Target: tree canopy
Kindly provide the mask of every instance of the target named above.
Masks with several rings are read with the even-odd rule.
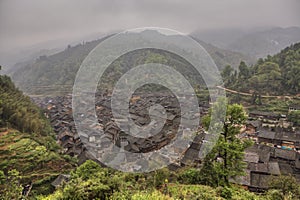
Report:
[[[298,94],[300,91],[300,83],[299,79],[300,75],[300,42],[290,46],[283,50],[279,53],[273,56],[268,56],[264,59],[259,59],[254,66],[248,66],[243,62],[240,63],[239,70],[235,72],[230,66],[225,67],[221,74],[224,80],[225,86],[229,88],[237,89],[240,91],[248,92],[252,90],[256,91],[257,93],[282,95],[287,94]]]

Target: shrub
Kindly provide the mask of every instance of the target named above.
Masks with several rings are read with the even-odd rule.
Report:
[[[180,183],[189,184],[198,184],[200,182],[201,174],[199,169],[191,168],[187,169],[185,169],[180,172],[178,176],[178,180]]]

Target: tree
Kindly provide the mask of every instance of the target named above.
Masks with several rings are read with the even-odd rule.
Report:
[[[293,122],[293,125],[296,126],[300,126],[300,111],[291,111],[288,115],[288,120],[291,122]]]
[[[1,194],[0,193],[0,197],[1,199],[10,200],[14,200],[21,199],[22,193],[22,187],[20,184],[20,180],[21,178],[19,172],[16,170],[15,169],[8,171],[8,173],[6,179],[7,180],[3,180],[3,173],[0,175],[2,176],[1,178],[4,183],[5,181],[3,194]],[[2,193],[2,191],[0,192]]]
[[[297,94],[299,91],[300,93],[300,83],[299,79],[300,75],[300,62],[299,60],[298,64],[293,66],[289,68],[288,72],[286,74],[286,79],[284,79],[284,83],[285,83],[288,89],[289,90],[294,93]]]
[[[229,179],[244,174],[245,163],[243,160],[244,155],[244,151],[251,143],[249,140],[243,141],[237,137],[239,133],[241,125],[245,122],[246,118],[245,112],[242,106],[237,104],[229,105],[228,104],[227,109],[226,118],[223,125],[223,132],[221,133],[217,143],[212,150],[205,159],[203,168],[201,169],[203,177],[201,183],[208,184],[214,186],[229,186]],[[208,121],[209,117],[207,115],[203,120],[205,128],[207,128]]]
[[[4,173],[1,169],[0,171],[0,185],[4,185],[6,178]]]
[[[244,80],[248,79],[250,76],[250,70],[244,61],[241,61],[240,65],[239,66],[239,79]]]
[[[281,75],[281,71],[278,64],[271,62],[266,62],[265,64],[259,65],[257,74],[258,88],[256,88],[260,93],[264,90],[276,92],[280,86]]]
[[[48,158],[49,154],[45,146],[37,146],[34,151],[34,155],[35,159],[39,164],[42,169],[43,167],[44,163],[47,158]]]
[[[231,86],[233,82],[234,84],[235,80],[235,73],[234,75],[235,70],[229,65],[226,65],[224,69],[222,70],[221,75],[221,76],[226,87],[229,86]]]
[[[71,171],[71,176],[69,182],[64,185],[55,192],[50,199],[54,199],[56,196],[58,200],[59,199],[106,199],[114,193],[112,192],[118,191],[122,188],[122,184],[124,184],[124,180],[122,178],[122,173],[113,170],[109,168],[101,168],[100,165],[90,160],[88,160],[80,166],[76,168],[72,173]]]
[[[269,183],[270,189],[276,190],[280,192],[279,193],[277,196],[283,196],[283,199],[300,199],[300,188],[298,183],[294,176],[288,175],[289,176],[285,176],[273,177]]]

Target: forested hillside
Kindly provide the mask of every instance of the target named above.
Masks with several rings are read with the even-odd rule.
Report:
[[[73,47],[69,46],[62,52],[49,56],[41,56],[33,63],[20,67],[15,71],[11,72],[11,76],[18,86],[25,92],[29,94],[43,94],[66,93],[70,92],[77,72],[81,64],[81,63],[91,50],[97,46],[100,42],[107,38],[102,38],[102,39],[77,45]],[[241,61],[244,60],[250,64],[253,64],[253,58],[234,52],[221,49],[205,43],[201,41],[199,41],[212,57],[219,68],[223,69],[226,65],[230,65],[236,68]],[[136,59],[134,65],[139,64],[138,60],[145,59],[144,53],[137,55],[130,54],[130,56],[123,59],[124,63],[131,63],[133,55]],[[170,60],[164,63],[177,66],[179,68],[185,68],[186,64],[179,63],[176,61]],[[145,51],[150,60],[157,55],[157,52],[151,53],[147,50]],[[128,65],[124,67],[128,70]],[[140,59],[136,57],[140,55]]]
[[[231,66],[228,66],[223,70],[222,75],[224,79],[226,87],[234,89],[239,91],[246,92],[256,93],[259,95],[263,94],[272,95],[298,95],[300,91],[300,83],[299,79],[300,75],[300,43],[296,43],[284,49],[279,53],[273,56],[269,56],[264,59],[259,59],[254,66],[248,66],[242,61],[239,66],[239,71],[234,70]]]
[[[53,190],[50,184],[53,179],[59,174],[64,171],[68,171],[73,167],[74,163],[70,157],[60,155],[59,152],[60,147],[56,144],[55,137],[52,133],[50,125],[41,111],[37,106],[30,101],[29,97],[23,95],[21,91],[17,89],[9,77],[4,75],[0,75],[0,163],[0,199],[20,199],[21,191],[26,196],[27,191],[31,190],[31,195],[46,194]],[[27,189],[24,188],[28,185]]]
[[[31,99],[27,96],[24,96],[22,92],[18,89],[16,87],[9,77],[5,75],[1,75],[0,78],[0,127],[10,127],[15,128],[23,132],[33,132],[37,134],[46,136],[50,132],[51,128],[44,118],[39,108],[29,100]]]
[[[13,79],[17,86],[25,92],[30,93],[40,89],[41,91],[46,90],[48,86],[52,86],[53,91],[56,91],[61,85],[65,85],[66,88],[72,84],[73,84],[77,71],[81,63],[88,54],[100,41],[96,41],[90,42],[83,44],[79,44],[73,47],[69,46],[63,51],[53,55],[49,56],[40,56],[34,63],[30,63],[19,68],[11,73]]]

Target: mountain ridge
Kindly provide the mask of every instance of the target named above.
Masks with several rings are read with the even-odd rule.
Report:
[[[25,92],[29,94],[33,94],[37,91],[32,87],[46,86],[48,87],[52,86],[59,85],[60,88],[55,87],[55,91],[59,90],[63,90],[61,86],[72,86],[78,69],[81,63],[91,50],[95,48],[100,42],[111,36],[106,36],[106,37],[96,40],[82,44],[77,45],[72,47],[70,46],[66,49],[62,51],[52,55],[48,56],[41,56],[34,61],[18,67],[15,71],[11,71],[10,74],[18,87]],[[194,38],[198,42],[206,49],[211,56],[215,62],[219,69],[223,69],[226,65],[230,65],[237,69],[239,63],[243,60],[250,64],[254,64],[254,59],[250,57],[235,52],[222,49],[216,47]],[[70,91],[70,88],[67,90]]]

